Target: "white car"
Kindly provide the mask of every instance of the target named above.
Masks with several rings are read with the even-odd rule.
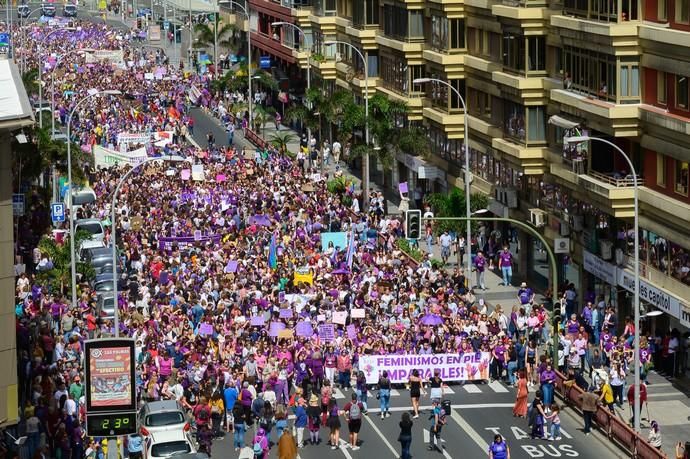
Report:
[[[79,230],[83,230],[91,234],[90,240],[101,241],[105,240],[105,233],[103,225],[101,221],[97,219],[81,219],[75,221],[74,228],[75,235]]]
[[[163,431],[150,433],[144,440],[144,459],[161,459],[180,454],[196,453],[197,449],[196,445],[189,432],[182,429]]]

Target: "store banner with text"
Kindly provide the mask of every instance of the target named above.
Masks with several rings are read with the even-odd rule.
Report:
[[[367,384],[376,384],[382,372],[386,370],[392,383],[407,383],[413,370],[418,370],[421,378],[426,381],[438,370],[443,381],[466,381],[487,380],[489,376],[489,364],[491,356],[489,352],[479,352],[477,353],[456,354],[400,355],[384,355],[360,356],[359,368],[365,372]]]
[[[133,165],[144,161],[148,156],[145,148],[142,148],[130,151],[119,152],[95,145],[93,148],[94,159],[96,167],[105,168],[127,164]]]
[[[87,412],[129,410],[135,409],[136,403],[134,373],[134,341],[130,339],[108,339],[104,340],[90,340],[85,342],[85,361],[87,397]]]

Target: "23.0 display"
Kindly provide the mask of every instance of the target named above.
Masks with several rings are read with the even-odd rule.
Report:
[[[137,423],[136,412],[122,412],[118,413],[99,413],[87,414],[87,432],[89,436],[118,436],[131,434],[137,432]]]

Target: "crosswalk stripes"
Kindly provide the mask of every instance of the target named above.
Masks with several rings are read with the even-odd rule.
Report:
[[[505,385],[498,381],[495,381],[488,384],[475,384],[469,383],[457,386],[453,388],[446,386],[443,389],[444,396],[456,394],[458,391],[471,394],[479,394],[484,392],[503,393],[508,393],[509,389]],[[337,387],[333,387],[333,393],[336,400],[349,400],[351,395],[342,390]],[[409,397],[409,390],[405,389],[391,389],[391,397]],[[368,395],[369,399],[375,398],[378,391],[376,390],[369,390]]]
[[[509,391],[505,386],[498,381],[491,381],[488,386],[493,390],[498,393],[505,393]]]

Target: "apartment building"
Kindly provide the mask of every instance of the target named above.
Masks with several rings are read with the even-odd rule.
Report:
[[[606,139],[626,152],[639,176],[639,185],[643,303],[646,311],[655,307],[669,313],[654,320],[665,326],[687,329],[690,324],[690,177],[690,0],[308,0],[301,4],[275,3],[269,0],[248,0],[252,15],[252,38],[260,53],[270,53],[288,74],[303,73],[310,61],[313,85],[348,88],[361,99],[367,77],[370,96],[376,91],[407,103],[410,112],[401,125],[424,125],[433,146],[433,156],[421,159],[411,152],[400,154],[397,165],[385,175],[392,188],[407,180],[412,190],[441,191],[463,185],[464,143],[467,134],[474,190],[495,196],[490,209],[496,215],[532,221],[558,247],[563,277],[574,283],[582,301],[603,297],[621,305],[621,310],[631,313],[633,234],[632,228],[634,179],[625,159],[612,146],[598,140],[564,145],[565,136],[584,135]],[[519,269],[535,281],[545,281],[548,271],[542,248],[523,234]],[[423,86],[412,83],[416,77],[438,78],[449,82],[466,99],[470,127],[465,126],[462,103],[446,86],[432,83]],[[267,28],[273,19],[297,23],[309,35],[305,44],[292,30]],[[365,77],[362,60],[346,46],[325,47],[326,40],[344,41],[358,47],[367,61],[368,73]]]

